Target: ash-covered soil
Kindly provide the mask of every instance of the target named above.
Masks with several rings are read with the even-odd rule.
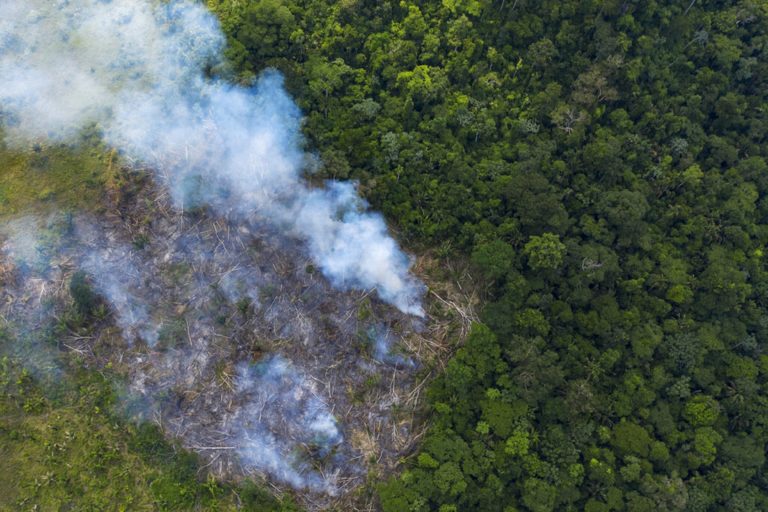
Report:
[[[169,198],[142,172],[124,171],[125,182],[107,200],[100,215],[59,214],[16,218],[0,228],[1,315],[16,329],[33,332],[59,320],[70,327],[60,347],[82,358],[84,364],[113,375],[121,396],[121,409],[134,420],[158,422],[166,433],[201,456],[205,469],[223,478],[264,477],[278,491],[293,490],[310,510],[360,500],[351,494],[370,474],[387,475],[414,447],[424,427],[418,413],[419,396],[430,373],[425,368],[446,353],[443,343],[448,328],[427,316],[427,320],[407,315],[379,301],[371,291],[338,291],[314,267],[301,245],[259,222],[258,218],[234,221],[202,209],[183,212],[172,207]],[[72,276],[80,271],[98,296],[86,318],[68,318],[74,308],[69,286]],[[40,371],[53,371],[52,365],[38,364]],[[433,309],[451,304],[441,299]]]

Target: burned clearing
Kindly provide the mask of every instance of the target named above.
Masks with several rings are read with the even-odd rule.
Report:
[[[200,455],[205,470],[226,480],[252,476],[266,479],[276,491],[301,490],[300,498],[311,510],[365,499],[352,492],[373,475],[386,475],[414,448],[426,425],[419,408],[422,387],[449,353],[447,338],[464,331],[473,316],[446,299],[429,300],[426,319],[407,315],[386,304],[369,291],[338,291],[319,273],[301,245],[256,218],[218,216],[203,208],[182,213],[146,172],[126,169],[100,214],[29,216],[7,222],[2,232],[2,314],[17,332],[27,332],[27,342],[13,349],[44,358],[33,340],[54,321],[67,329],[59,347],[88,366],[113,375],[124,414],[133,420],[156,422],[168,436]]]

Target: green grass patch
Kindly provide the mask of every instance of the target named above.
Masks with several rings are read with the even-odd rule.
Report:
[[[100,373],[71,367],[63,374],[60,391],[53,397],[32,373],[24,369],[18,361],[3,356],[0,360],[0,458],[6,471],[0,471],[0,511],[24,510],[173,511],[205,510],[218,511],[252,510],[265,511],[297,511],[289,501],[280,503],[266,491],[250,482],[236,487],[220,483],[200,472],[200,463],[195,455],[168,441],[153,423],[133,424],[114,412],[117,399],[112,382]]]
[[[103,146],[89,142],[78,147],[61,144],[48,146],[33,145],[26,149],[8,148],[0,143],[0,217],[18,214],[28,211],[43,211],[61,208],[89,209],[99,204],[106,184],[114,164],[114,154],[106,150]]]

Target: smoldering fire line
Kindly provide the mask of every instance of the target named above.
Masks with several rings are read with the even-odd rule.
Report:
[[[205,203],[220,212],[246,218],[254,214],[281,230],[284,235],[300,239],[322,273],[339,289],[374,289],[382,299],[408,314],[423,316],[421,302],[424,286],[409,273],[410,260],[393,241],[381,216],[370,211],[357,194],[354,184],[334,182],[313,190],[302,180],[303,157],[299,110],[283,88],[281,75],[268,70],[250,89],[206,77],[205,66],[218,61],[225,42],[214,17],[201,6],[190,1],[152,2],[148,0],[6,0],[0,4],[0,107],[7,141],[12,144],[28,144],[35,139],[71,140],[83,127],[97,125],[107,143],[159,170],[178,206]]]
[[[62,347],[79,355],[89,365],[121,375],[120,404],[126,414],[140,421],[159,419],[165,431],[202,456],[207,468],[222,477],[262,474],[274,482],[309,491],[303,495],[318,507],[356,487],[365,477],[365,461],[376,460],[377,468],[392,465],[415,443],[416,424],[393,416],[392,404],[408,405],[419,366],[391,353],[397,340],[421,329],[421,321],[368,299],[364,293],[334,291],[306,259],[297,261],[290,242],[272,236],[272,232],[242,221],[204,215],[195,223],[179,222],[178,214],[153,190],[142,190],[121,207],[121,214],[98,218],[83,216],[24,217],[0,226],[0,280],[7,284],[0,291],[0,314],[23,324],[47,303],[63,319],[70,300],[66,283],[82,272],[98,298],[87,301],[88,335],[63,335]],[[139,225],[154,236],[141,249],[131,242]]]

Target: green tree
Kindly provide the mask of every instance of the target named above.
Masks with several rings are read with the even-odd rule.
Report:
[[[557,269],[562,264],[566,251],[566,246],[560,240],[558,235],[551,233],[546,233],[540,236],[532,236],[525,245],[523,252],[528,258],[529,265],[534,269]]]
[[[297,36],[294,32],[297,28],[296,19],[288,3],[284,0],[259,0],[247,3],[243,15],[243,21],[236,36],[237,40],[248,53],[250,60],[263,66],[263,60],[285,54],[290,51]]]
[[[69,290],[74,302],[75,307],[80,314],[84,316],[90,315],[94,310],[98,302],[98,299],[90,283],[86,274],[82,271],[78,271],[73,274],[70,281]]]
[[[710,426],[714,424],[718,417],[720,408],[716,400],[710,396],[704,395],[694,395],[686,404],[683,413],[684,418],[695,427]]]
[[[527,508],[533,512],[551,512],[555,506],[557,496],[557,492],[555,487],[540,479],[534,478],[529,478],[525,480],[522,499]]]

